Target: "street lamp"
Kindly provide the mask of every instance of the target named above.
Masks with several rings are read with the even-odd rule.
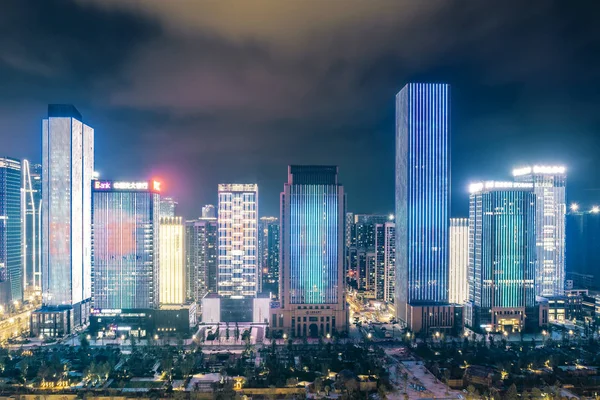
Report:
[[[91,339],[91,335],[89,333],[86,337],[87,340],[90,340]]]
[[[287,339],[287,334],[285,333],[284,332],[283,337],[284,340]]]
[[[123,335],[125,334],[121,335],[121,340],[124,341],[125,339],[125,335]]]
[[[503,332],[503,336],[507,337],[508,336],[508,332],[504,330]]]
[[[330,333],[327,333],[326,338],[328,339],[332,338],[331,337]]]
[[[370,332],[367,334],[367,338],[370,339],[372,338],[372,334]]]

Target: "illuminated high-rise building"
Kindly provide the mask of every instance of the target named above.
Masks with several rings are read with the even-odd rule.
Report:
[[[93,186],[93,266],[92,295],[94,311],[99,312],[108,309],[154,309],[159,307],[159,246],[160,194],[155,188],[154,182],[126,182],[95,180]]]
[[[218,294],[224,297],[243,298],[255,298],[259,290],[258,245],[258,186],[254,184],[219,184],[218,189],[218,277],[217,286]]]
[[[577,289],[589,289],[596,290],[600,289],[600,271],[598,267],[600,264],[600,235],[600,206],[584,207],[575,203],[570,205],[570,210],[567,215],[566,254],[567,279],[572,281],[573,287]]]
[[[184,243],[185,241],[184,228],[181,217],[164,217],[160,219],[159,242],[159,280],[160,294],[159,296],[160,304],[184,304],[186,299],[186,284],[185,279],[186,275],[184,257]]]
[[[279,236],[280,232],[279,225],[279,221],[277,217],[260,217],[259,222],[258,251],[259,257],[259,264],[261,280],[261,292],[270,293],[273,297],[277,297],[278,293],[279,279]]]
[[[208,204],[202,207],[202,218],[216,218],[217,216],[215,206],[211,204]]]
[[[336,166],[292,166],[288,170],[288,180],[281,195],[280,292],[280,303],[271,310],[271,330],[281,330],[294,336],[309,336],[314,337],[343,332],[348,329],[348,316],[346,302],[344,295],[345,283],[344,275],[345,211],[345,196],[343,187],[338,181],[338,170]]]
[[[396,278],[395,305],[398,318],[414,331],[449,329],[453,325],[454,311],[448,305],[448,238],[450,182],[450,88],[448,84],[409,83],[396,95],[396,187],[395,192],[396,216]]]
[[[32,164],[27,160],[23,160],[22,165],[22,197],[21,216],[23,244],[23,271],[24,295],[28,297],[41,294],[41,226],[42,182],[42,168],[40,164]]]
[[[0,304],[4,307],[23,301],[23,265],[21,212],[22,208],[21,199],[21,160],[5,157],[0,157]]]
[[[186,265],[186,297],[199,303],[207,293],[217,293],[217,248],[218,226],[216,218],[201,218],[197,220],[186,221],[185,226],[186,244],[185,242]]]
[[[72,329],[88,323],[91,294],[91,189],[94,167],[94,130],[83,123],[81,115],[73,105],[48,105],[48,117],[42,121],[42,258],[42,296],[43,308],[32,314],[32,333],[56,336],[70,333]]]
[[[171,197],[164,197],[162,198],[161,199],[160,214],[161,218],[166,217],[171,217],[171,218],[176,216],[176,210],[178,203]]]
[[[464,304],[468,299],[468,267],[469,245],[468,246],[469,235],[468,218],[450,218],[450,235],[449,239],[450,253],[449,276],[449,302],[455,304]]]
[[[395,279],[395,248],[396,244],[395,237],[395,222],[386,222],[383,224],[376,224],[375,244],[376,254],[375,281],[375,299],[390,303],[394,303]]]
[[[375,267],[375,228],[376,224],[385,224],[388,220],[390,216],[375,214],[352,214],[352,219],[350,222],[350,227],[346,226],[346,241],[351,245],[346,252],[347,262],[350,268],[351,274],[355,281],[358,289],[362,291],[366,291],[368,295],[372,295],[374,291]]]
[[[487,331],[520,331],[527,325],[537,320],[536,299],[534,283],[536,266],[536,229],[535,225],[536,211],[536,196],[532,183],[522,182],[488,182],[470,185],[469,238],[469,301],[466,308],[465,323],[473,329]]]
[[[519,182],[532,182],[536,198],[536,243],[537,255],[536,292],[537,296],[563,296],[565,285],[566,216],[566,169],[562,166],[535,166],[515,169],[513,173],[515,180]]]

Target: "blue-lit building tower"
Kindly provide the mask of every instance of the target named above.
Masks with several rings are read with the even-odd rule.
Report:
[[[454,312],[452,307],[448,305],[449,248],[450,148],[450,87],[446,84],[420,83],[409,83],[396,95],[396,185],[395,192],[396,214],[396,282],[395,301],[398,318],[414,331],[444,330],[453,326]]]
[[[344,275],[345,211],[345,196],[343,187],[338,181],[338,168],[334,166],[301,166],[291,165],[288,170],[288,180],[281,195],[280,278],[280,302],[274,304],[271,310],[271,328],[275,331],[281,331],[293,336],[306,336],[317,337],[346,331],[348,327],[347,307],[344,295],[345,283]]]
[[[23,301],[23,282],[22,273],[23,269],[22,246],[21,205],[21,160],[1,156],[0,161],[0,303],[7,311],[7,307]]]
[[[536,307],[535,279],[536,267],[536,195],[532,184],[521,182],[491,182],[472,184],[470,188],[469,235],[469,300],[465,312],[465,324],[475,330],[482,331],[522,331],[526,326],[539,323],[539,316]]]

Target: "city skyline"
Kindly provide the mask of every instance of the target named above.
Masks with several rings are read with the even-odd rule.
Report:
[[[453,103],[453,169],[452,217],[467,216],[468,182],[480,179],[509,179],[511,166],[532,163],[565,164],[571,176],[567,198],[592,206],[600,180],[594,149],[600,144],[596,129],[599,117],[595,111],[599,102],[597,53],[588,51],[600,30],[592,19],[596,5],[572,6],[535,0],[535,5],[514,3],[476,4],[456,8],[437,2],[418,8],[402,0],[378,9],[349,0],[347,8],[325,13],[328,17],[303,19],[321,8],[299,5],[296,13],[272,3],[279,17],[267,24],[234,24],[235,15],[225,10],[223,24],[203,19],[204,13],[161,12],[163,5],[147,5],[133,10],[126,1],[112,7],[99,2],[51,1],[36,3],[9,1],[4,6],[5,41],[1,44],[0,83],[4,90],[0,110],[4,155],[40,164],[39,121],[48,103],[74,103],[97,132],[96,163],[101,176],[122,180],[160,177],[168,194],[179,200],[183,217],[198,218],[202,204],[216,204],[216,186],[222,182],[257,182],[262,191],[261,216],[277,215],[279,186],[288,164],[337,164],[348,195],[348,210],[365,213],[387,213],[393,209],[393,104],[394,95],[407,81],[446,82],[455,87]],[[309,40],[314,23],[331,35],[332,41]],[[230,152],[244,154],[223,166],[219,161]],[[56,27],[48,16],[71,22]],[[206,54],[213,62],[204,64],[197,54]],[[462,21],[469,21],[472,29],[462,30]],[[280,27],[289,25],[299,28],[291,32]],[[357,34],[371,45],[356,41]],[[206,82],[215,82],[208,91]],[[427,25],[427,36],[420,31]]]

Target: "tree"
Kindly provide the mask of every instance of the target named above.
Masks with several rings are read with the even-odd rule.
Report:
[[[505,400],[517,400],[519,399],[519,395],[515,384],[512,384],[508,389],[505,394],[504,397]]]
[[[230,333],[229,322],[227,322],[226,325],[226,340],[229,341],[230,337]]]
[[[161,362],[160,360],[161,368],[163,371],[167,376],[169,381],[170,381],[172,377],[173,359],[172,355],[170,353],[169,349],[165,349],[165,350],[162,355]]]
[[[89,347],[90,344],[88,338],[87,340],[87,336],[83,334],[81,334],[79,338],[80,344],[81,347],[83,351],[87,351]]]
[[[542,391],[538,388],[536,387],[531,390],[531,399],[534,400],[538,400],[542,399]]]
[[[235,325],[235,331],[234,336],[235,334],[235,339],[236,343],[238,341],[240,336],[240,332],[238,322],[236,322]]]

